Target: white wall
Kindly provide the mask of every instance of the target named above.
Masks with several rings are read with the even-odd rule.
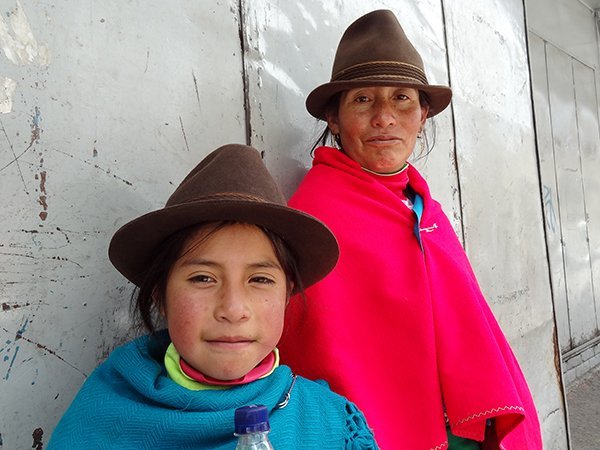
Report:
[[[310,163],[308,151],[319,127],[303,109],[307,92],[329,78],[333,54],[344,28],[359,15],[382,6],[393,10],[424,57],[431,83],[451,83],[455,93],[453,107],[438,116],[436,148],[427,161],[418,162],[464,241],[483,288],[523,366],[540,412],[547,449],[565,449],[564,410],[554,358],[554,331],[536,163],[522,4],[518,0],[473,2],[347,0],[286,2],[266,1],[239,2],[153,1],[108,2],[11,0],[0,5],[0,112],[0,187],[5,199],[0,231],[1,302],[0,325],[0,447],[29,449],[35,429],[38,441],[46,442],[55,424],[87,374],[127,335],[127,305],[131,287],[112,269],[105,254],[109,238],[118,227],[136,215],[161,206],[185,173],[208,152],[225,142],[245,142],[247,132],[287,194],[291,194]],[[241,24],[246,55],[243,62],[238,28]],[[249,119],[246,123],[244,82]]]

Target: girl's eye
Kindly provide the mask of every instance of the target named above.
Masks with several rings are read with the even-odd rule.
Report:
[[[196,275],[190,278],[190,281],[194,283],[201,283],[206,284],[210,283],[215,282],[214,278],[211,277],[207,275],[205,275],[199,274],[201,275]]]
[[[275,281],[272,279],[268,277],[262,276],[255,276],[254,278],[253,276],[250,280],[251,283],[266,284],[275,284]]]

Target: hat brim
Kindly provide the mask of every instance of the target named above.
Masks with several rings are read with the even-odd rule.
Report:
[[[309,113],[317,119],[326,120],[325,114],[327,105],[332,96],[336,94],[347,90],[361,87],[380,86],[391,86],[415,88],[426,93],[430,102],[428,116],[429,118],[443,111],[450,103],[452,96],[452,91],[450,87],[438,85],[427,85],[403,81],[384,79],[386,80],[374,80],[356,80],[328,82],[315,88],[307,97],[306,102],[306,107]]]
[[[148,267],[158,246],[173,233],[201,223],[229,220],[263,226],[283,238],[295,254],[304,288],[314,284],[330,272],[336,264],[339,254],[339,248],[333,233],[320,221],[300,211],[274,203],[257,203],[256,201],[219,199],[186,203],[151,212],[137,218],[126,224],[117,231],[110,242],[108,253],[112,263],[125,277],[137,286],[142,284]]]

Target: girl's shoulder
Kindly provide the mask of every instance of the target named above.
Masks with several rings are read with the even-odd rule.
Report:
[[[372,431],[363,413],[353,402],[333,391],[325,380],[311,380],[297,375],[295,385],[290,394],[290,405],[294,396],[301,407],[295,415],[300,420],[306,420],[304,426],[319,427],[322,423],[327,423],[327,430],[321,430],[321,436],[326,442],[326,436],[335,431],[341,435],[345,444],[344,449],[378,449],[377,445]],[[340,442],[336,437],[335,442]]]

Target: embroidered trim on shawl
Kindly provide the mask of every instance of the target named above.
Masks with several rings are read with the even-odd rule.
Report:
[[[448,448],[448,441],[445,441],[445,442],[435,447],[433,447],[429,450],[444,450]]]
[[[505,406],[491,409],[486,411],[474,414],[468,417],[455,422],[450,426],[458,426],[463,424],[476,418],[481,418],[486,417],[494,413],[505,411],[516,411],[521,413],[525,415],[525,408],[518,406]]]

